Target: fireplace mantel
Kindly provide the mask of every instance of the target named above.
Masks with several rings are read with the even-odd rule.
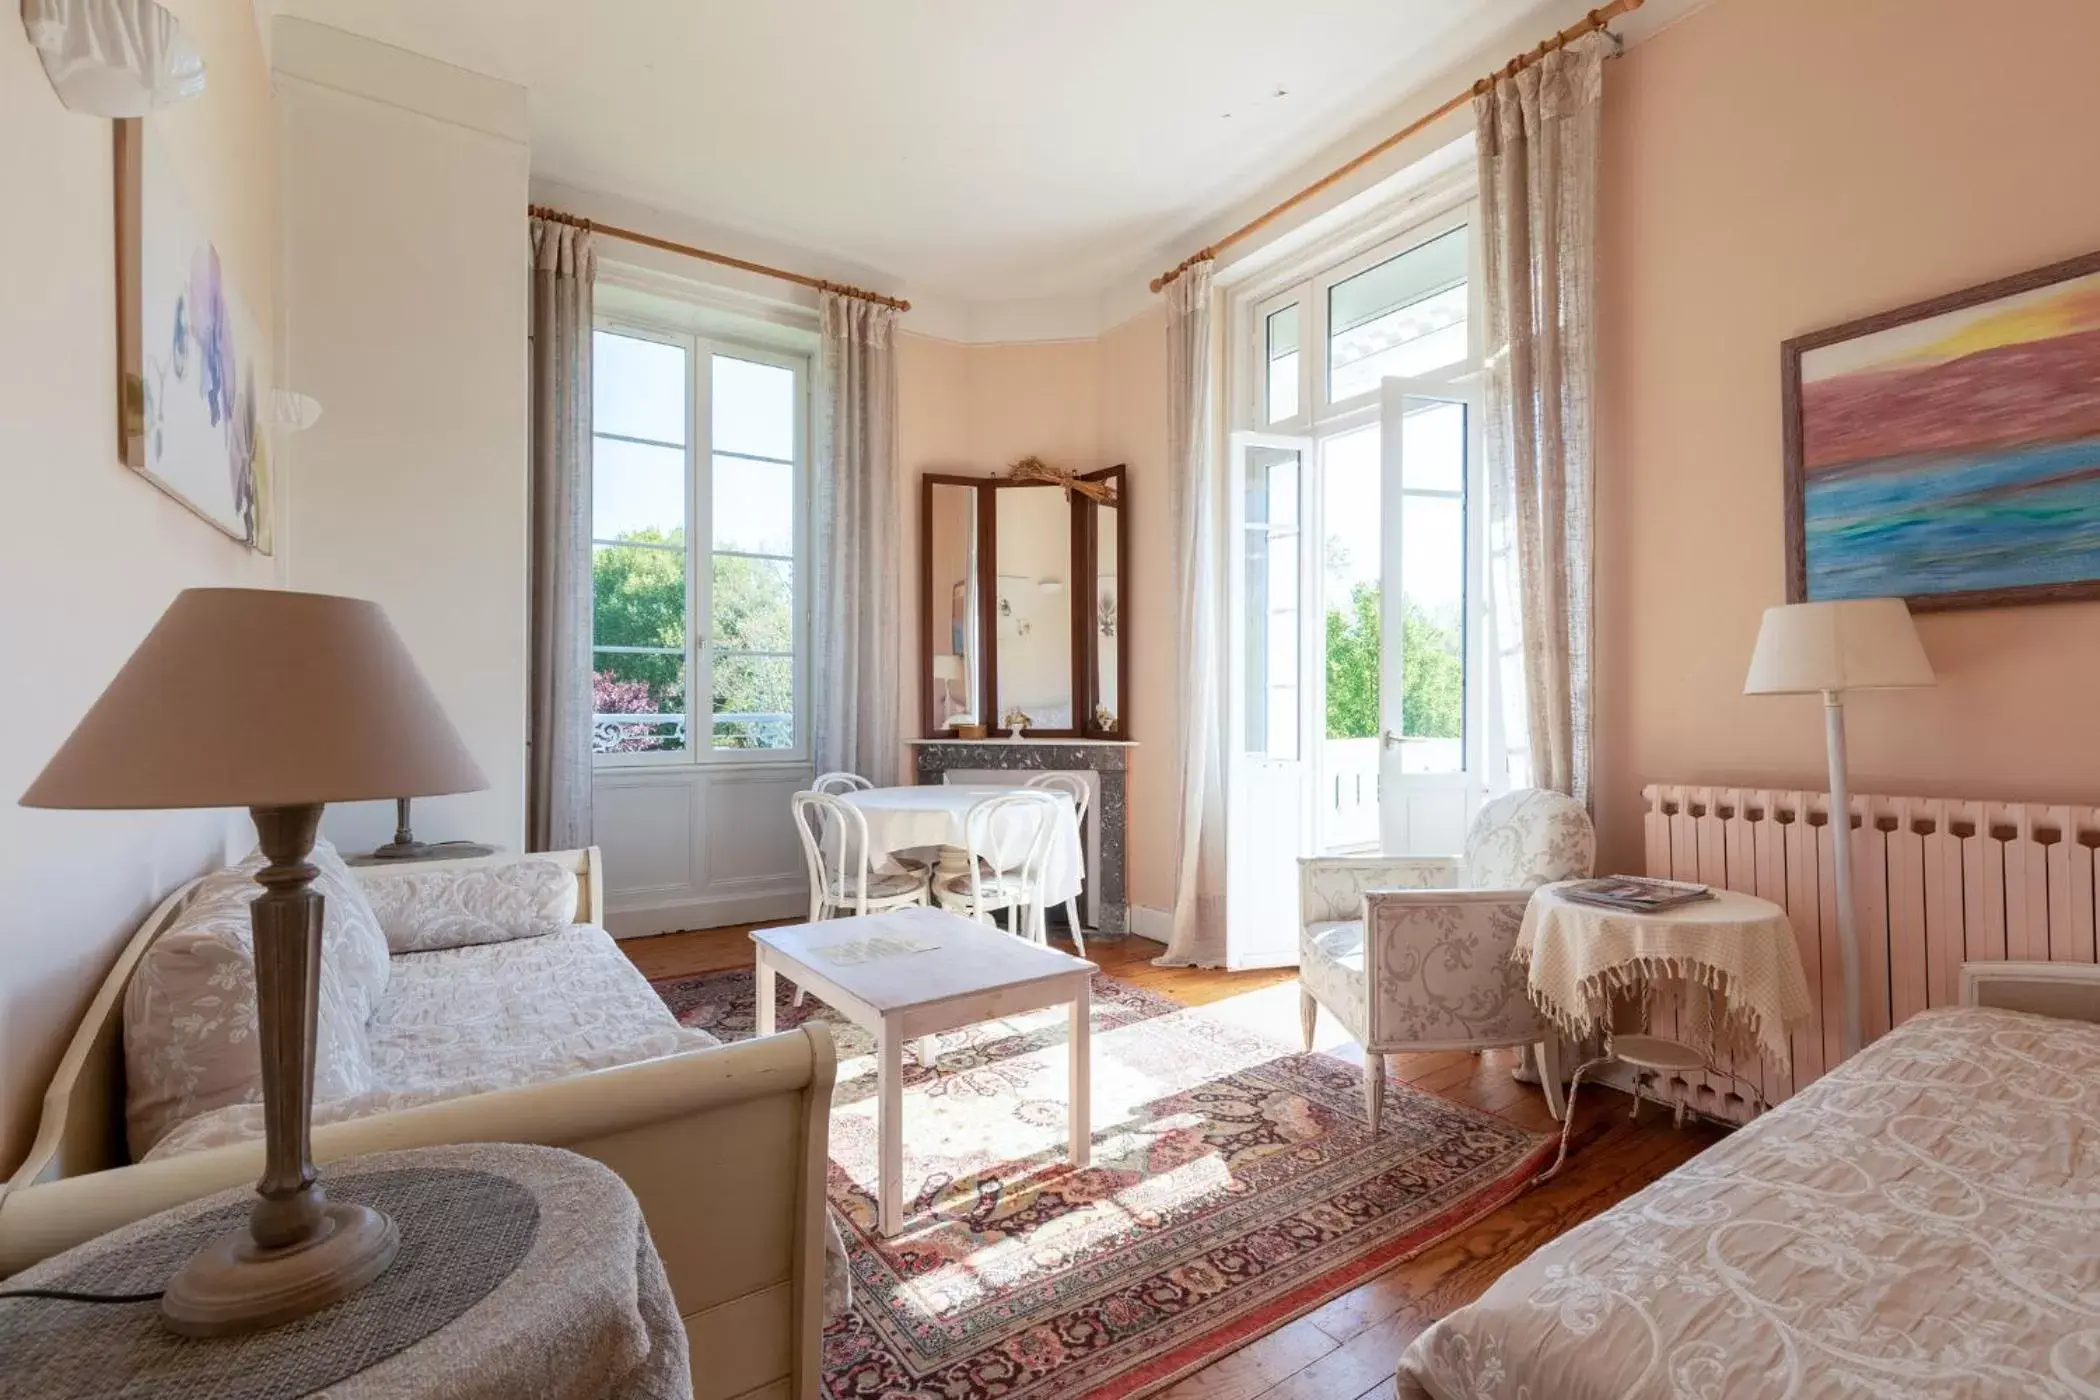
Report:
[[[1098,792],[1089,816],[1098,831],[1099,858],[1098,885],[1094,902],[1096,933],[1113,936],[1129,933],[1126,856],[1126,774],[1132,741],[1096,738],[978,739],[914,739],[916,780],[922,784],[938,784],[953,771],[992,770],[1032,772],[1085,771],[1093,773]]]

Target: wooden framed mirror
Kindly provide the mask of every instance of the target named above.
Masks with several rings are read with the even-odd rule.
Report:
[[[923,476],[920,519],[922,640],[919,665],[923,733],[928,737],[947,737],[967,718],[984,725],[989,737],[1011,737],[1010,716],[1024,715],[1029,736],[1127,738],[1123,682],[1128,673],[1128,640],[1120,612],[1130,537],[1124,467],[1120,465],[1079,478],[1109,485],[1113,497],[1101,502],[1056,484],[928,473]]]

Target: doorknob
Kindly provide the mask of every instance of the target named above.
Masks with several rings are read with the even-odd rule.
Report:
[[[1387,749],[1397,749],[1401,746],[1402,738],[1389,729],[1385,729],[1381,735],[1383,746]]]

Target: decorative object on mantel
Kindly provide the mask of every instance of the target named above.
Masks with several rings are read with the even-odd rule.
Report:
[[[1027,728],[1033,724],[1031,717],[1017,705],[1007,711],[1003,721],[1004,725],[1010,731],[1010,738],[1016,741],[1025,739]]]
[[[1117,733],[1117,720],[1115,715],[1104,706],[1096,705],[1094,713],[1095,728],[1102,734],[1112,736]]]
[[[365,600],[267,589],[207,588],[181,592],[20,800],[30,807],[115,810],[248,807],[267,861],[254,877],[264,890],[250,905],[267,1163],[246,1229],[223,1235],[181,1267],[161,1302],[168,1325],[191,1336],[227,1335],[287,1322],[354,1294],[387,1268],[400,1242],[393,1222],[370,1206],[328,1202],[309,1149],[324,908],[310,856],[326,802],[463,792],[487,783],[380,607]]]
[[[347,863],[354,865],[458,859],[493,855],[496,850],[495,846],[461,840],[430,843],[416,839],[411,824],[411,797],[396,798],[397,822],[393,840],[376,848],[366,856],[350,858]]]
[[[195,514],[260,553],[272,553],[272,478],[266,425],[279,417],[254,323],[224,271],[211,232],[191,205],[154,126],[130,118],[115,125],[118,297],[119,422],[125,463]]]
[[[22,9],[25,28],[55,91],[69,110],[98,117],[133,118],[198,97],[206,87],[206,66],[173,14],[153,0],[24,0]]]
[[[1929,687],[1936,681],[1904,601],[1892,598],[1800,603],[1766,609],[1744,686],[1744,694],[1822,693],[1825,714],[1832,818],[1840,831],[1850,831],[1843,702],[1846,690]],[[1844,995],[1842,1051],[1848,1057],[1862,1045],[1860,952],[1851,874],[1852,841],[1832,841]]]
[[[203,1341],[167,1336],[139,1307],[83,1306],[51,1299],[11,1301],[0,1312],[0,1348],[8,1380],[46,1400],[149,1394],[232,1400],[315,1394],[354,1400],[528,1395],[556,1400],[666,1400],[691,1396],[687,1342],[664,1270],[631,1191],[610,1168],[566,1150],[511,1143],[487,1143],[378,1153],[335,1164],[339,1192],[399,1217],[405,1225],[399,1260],[373,1286],[321,1317],[260,1334]],[[39,1263],[3,1285],[103,1294],[151,1293],[196,1245],[207,1242],[243,1210],[238,1191],[224,1191],[153,1214]]]
[[[1782,346],[1789,602],[1900,595],[1917,611],[2100,597],[2100,310],[2100,253],[2093,253],[1789,340]]]
[[[1068,500],[1075,492],[1097,503],[1108,505],[1116,505],[1119,495],[1119,482],[1115,480],[1093,479],[1050,467],[1037,457],[1031,454],[1009,465],[1007,479],[1015,482],[1054,485],[1062,488]]]

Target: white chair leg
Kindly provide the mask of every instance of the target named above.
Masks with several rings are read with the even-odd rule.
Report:
[[[804,1003],[807,994],[806,989],[802,987],[798,984],[796,988],[792,1002],[792,1006],[799,1009]]]
[[[1382,1103],[1385,1085],[1385,1072],[1384,1055],[1364,1050],[1364,1087],[1368,1128],[1371,1133],[1376,1134],[1380,1126]]]
[[[1071,936],[1077,953],[1081,956],[1085,956],[1085,948],[1079,915],[1075,898],[1066,899],[1064,906],[1070,927]]]
[[[1300,987],[1300,1016],[1303,1047],[1308,1053],[1314,1049],[1317,1021],[1318,1003],[1311,993]]]
[[[937,1037],[933,1035],[919,1037],[915,1044],[916,1057],[922,1068],[930,1070],[935,1068],[937,1060]]]
[[[1565,1121],[1567,1111],[1559,1037],[1549,1026],[1537,1047],[1537,1062],[1539,1077],[1551,1117],[1556,1121]]]

